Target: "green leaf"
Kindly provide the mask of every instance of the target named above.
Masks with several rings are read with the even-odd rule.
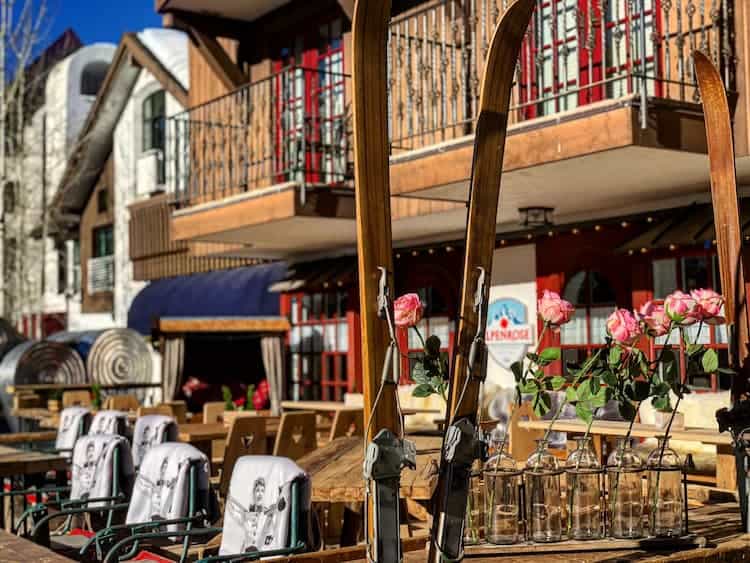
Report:
[[[590,391],[592,395],[596,395],[599,391],[601,388],[600,382],[600,378],[597,376],[592,376],[589,382]]]
[[[726,375],[736,375],[737,372],[730,368],[720,367],[717,369],[718,373]]]
[[[636,409],[632,403],[625,401],[627,402],[619,402],[618,409],[620,414],[625,420],[629,421],[633,419],[636,413]]]
[[[639,402],[643,401],[648,398],[650,391],[650,385],[647,381],[641,380],[637,380],[633,383],[634,389],[634,400]]]
[[[534,404],[534,411],[536,415],[540,417],[550,411],[551,405],[551,398],[548,393],[544,392],[540,392],[537,396],[536,400]]]
[[[526,354],[526,358],[531,361],[535,363],[537,363],[539,359],[539,356],[536,354],[532,352],[530,352]]]
[[[587,401],[592,396],[590,386],[585,382],[579,386],[577,390],[577,396],[579,401]]]
[[[618,381],[617,377],[615,373],[609,370],[605,370],[602,374],[601,378],[607,386],[614,388],[618,386]]]
[[[552,389],[556,391],[561,389],[565,384],[566,382],[566,378],[561,376],[555,376],[551,378],[551,381]]]
[[[532,379],[521,385],[520,389],[522,393],[536,393],[539,389],[538,385],[536,381]]]
[[[435,358],[439,358],[440,354],[441,345],[441,341],[439,337],[435,335],[431,335],[426,339],[425,344],[425,352],[428,357]]]
[[[670,386],[663,382],[658,382],[652,386],[650,394],[654,396],[663,396],[667,394],[670,390]]]
[[[587,403],[578,403],[575,407],[576,415],[587,424],[590,423],[593,418],[593,413],[590,407]]]
[[[412,397],[423,398],[428,397],[434,393],[434,390],[432,386],[428,384],[418,384],[412,392]]]
[[[612,366],[617,366],[620,362],[622,351],[619,347],[614,347],[609,350],[608,363]]]
[[[654,408],[658,410],[663,411],[671,412],[671,406],[669,396],[661,396],[652,398],[652,404]]]
[[[559,360],[561,356],[561,352],[560,348],[556,347],[550,347],[543,350],[540,355],[540,359],[547,362],[551,362]]]
[[[416,383],[421,384],[426,384],[429,377],[427,371],[423,362],[418,360],[413,366],[412,371],[412,378]]]
[[[662,357],[663,373],[663,377],[664,381],[670,384],[679,380],[679,366],[675,354],[671,350],[664,352]]]
[[[567,401],[571,403],[575,403],[579,400],[578,399],[575,387],[570,386],[565,389],[566,397]]]
[[[691,344],[687,345],[686,349],[687,355],[691,357],[696,355],[700,353],[703,348],[703,344],[692,343],[694,344]]]
[[[516,382],[522,381],[523,377],[523,365],[521,361],[517,361],[510,366]]]
[[[719,361],[718,356],[715,350],[711,349],[707,349],[703,355],[701,360],[702,366],[706,373],[713,373],[717,371],[719,366],[718,365]]]

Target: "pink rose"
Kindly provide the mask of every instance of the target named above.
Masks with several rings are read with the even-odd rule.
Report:
[[[571,303],[561,298],[557,293],[545,289],[541,298],[538,302],[538,313],[543,322],[549,325],[556,327],[569,322],[575,310]]]
[[[691,291],[691,297],[696,301],[698,308],[698,319],[711,324],[724,324],[726,321],[722,315],[722,309],[724,304],[724,300],[723,296],[712,290],[708,289],[699,289]]]
[[[409,293],[402,296],[394,301],[394,321],[397,327],[409,327],[414,326],[422,319],[424,311],[424,306],[417,294],[413,293]]]
[[[623,309],[616,309],[608,318],[606,322],[607,331],[615,341],[621,344],[629,346],[634,344],[635,342],[642,334],[640,325],[637,319],[629,310]]]
[[[654,337],[658,337],[666,335],[669,331],[671,320],[668,316],[663,305],[659,305],[649,301],[640,308],[639,315],[640,320],[645,324],[648,334]]]
[[[700,320],[700,313],[698,304],[692,296],[681,291],[677,290],[665,298],[664,305],[667,314],[671,320],[683,326],[691,325]]]

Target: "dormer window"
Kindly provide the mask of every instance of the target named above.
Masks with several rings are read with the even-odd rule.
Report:
[[[89,63],[85,66],[81,75],[80,90],[81,95],[88,96],[96,96],[102,84],[107,73],[109,64],[103,61],[95,61]]]

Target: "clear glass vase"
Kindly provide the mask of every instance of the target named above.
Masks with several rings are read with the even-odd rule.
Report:
[[[562,540],[562,525],[561,470],[558,461],[547,449],[548,442],[544,440],[537,440],[537,450],[526,461],[524,473],[527,513],[528,539],[537,542],[556,542]]]
[[[602,470],[601,465],[593,448],[591,437],[576,438],[577,448],[568,457],[565,464],[568,510],[568,536],[573,539],[580,540],[600,539],[602,535],[601,503],[602,489]]]
[[[648,481],[648,490],[647,503],[649,507],[649,534],[656,537],[674,537],[681,536],[683,532],[684,516],[684,507],[682,475],[682,463],[678,455],[669,446],[669,436],[659,436],[657,448],[652,451],[647,459]]]
[[[464,530],[464,545],[473,545],[478,543],[482,540],[484,531],[484,487],[481,480],[482,474],[480,461],[476,461],[472,469],[472,475],[470,479],[469,492],[467,499],[466,516]]]
[[[628,440],[623,437],[619,439],[616,447],[607,460],[608,492],[608,514],[609,536],[620,539],[632,539],[642,537],[644,532],[643,518],[644,510],[643,490],[642,481],[645,469],[642,459],[631,448]]]
[[[518,469],[516,463],[505,451],[505,441],[502,437],[498,438],[493,432],[491,447],[495,452],[484,465],[485,505],[485,538],[489,543],[498,544],[514,544],[521,540],[521,522],[519,494],[522,471]]]

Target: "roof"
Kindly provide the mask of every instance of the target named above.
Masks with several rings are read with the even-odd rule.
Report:
[[[184,108],[188,105],[188,86],[187,37],[182,32],[163,29],[148,29],[138,33],[127,33],[123,35],[95,102],[78,137],[75,148],[67,163],[65,171],[51,206],[52,213],[57,218],[80,214],[84,208],[93,188],[112,149],[114,129],[128,101],[142,68],[148,70]]]

